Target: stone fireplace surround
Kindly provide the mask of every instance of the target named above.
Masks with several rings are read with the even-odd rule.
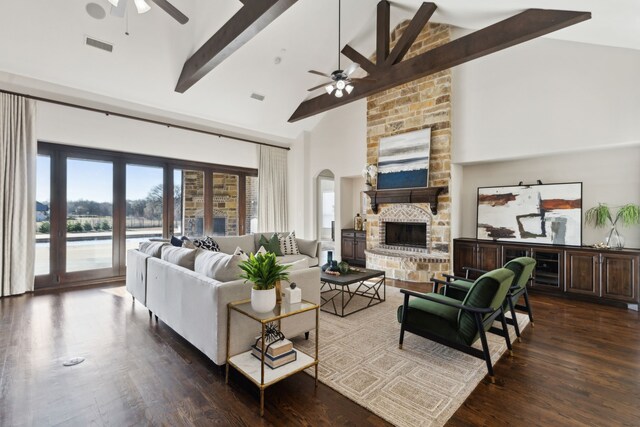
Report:
[[[367,268],[384,270],[388,278],[416,282],[428,282],[438,272],[446,271],[448,269],[449,257],[448,253],[437,252],[432,250],[432,243],[431,234],[433,217],[428,210],[413,204],[398,204],[388,206],[381,210],[378,217],[377,236],[372,239],[370,249],[365,251],[367,259]],[[398,246],[390,246],[385,244],[386,222],[425,223],[427,231],[426,236],[426,248]]]

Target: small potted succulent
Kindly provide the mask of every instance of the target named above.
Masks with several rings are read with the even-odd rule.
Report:
[[[239,266],[243,273],[240,277],[253,284],[251,295],[251,303],[253,310],[259,313],[267,313],[274,309],[276,302],[276,285],[279,281],[288,280],[289,274],[286,270],[291,267],[288,265],[282,265],[277,262],[275,253],[267,253],[265,254],[251,254],[248,260],[242,262]]]

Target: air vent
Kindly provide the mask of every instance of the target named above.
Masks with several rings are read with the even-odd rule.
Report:
[[[85,44],[89,46],[103,50],[111,53],[113,50],[113,45],[109,43],[101,41],[91,37],[87,36],[85,36]]]
[[[250,97],[259,101],[262,101],[266,98],[264,97],[266,96],[255,93],[252,93]]]

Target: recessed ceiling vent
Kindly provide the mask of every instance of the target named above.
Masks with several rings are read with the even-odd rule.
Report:
[[[250,97],[253,99],[260,101],[262,101],[266,98],[264,97],[266,96],[255,93],[252,93]]]
[[[87,36],[85,36],[85,44],[89,46],[103,50],[111,53],[113,50],[113,45],[109,43],[101,41],[91,37]]]

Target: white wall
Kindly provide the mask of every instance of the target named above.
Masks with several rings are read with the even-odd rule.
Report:
[[[341,198],[340,205],[341,208],[339,213],[341,228],[353,228],[355,215],[361,212],[361,207],[360,194],[365,188],[365,179],[361,176],[356,177],[344,177],[339,181]]]
[[[308,135],[307,143],[303,150],[297,142],[293,146],[291,159],[301,164],[304,169],[298,168],[304,174],[293,177],[303,181],[302,186],[293,183],[295,190],[291,200],[295,199],[297,204],[304,201],[305,205],[304,217],[298,214],[294,214],[295,219],[294,226],[295,230],[304,229],[308,238],[317,237],[315,229],[316,219],[316,177],[322,170],[327,169],[334,173],[336,182],[336,236],[339,236],[339,231],[343,226],[344,221],[348,222],[347,209],[351,215],[351,202],[343,215],[343,207],[341,183],[343,177],[358,177],[366,161],[366,100],[364,99],[327,112],[320,122]],[[339,245],[336,245],[337,256],[339,256]],[[304,175],[307,179],[300,178]],[[347,199],[351,200],[351,194]]]
[[[537,39],[453,68],[452,120],[453,137],[452,161],[459,164],[515,158],[623,145],[640,141],[640,83],[640,51],[545,39]]]
[[[452,115],[453,146],[452,151],[452,236],[474,237],[476,222],[476,190],[478,186],[511,185],[523,181],[564,182],[583,181],[583,206],[585,210],[602,201],[614,206],[626,203],[640,203],[640,100],[640,51],[545,39],[537,39],[453,68]],[[606,231],[583,227],[583,244],[592,244],[603,240]],[[627,247],[640,247],[640,227],[621,230],[627,238]]]
[[[633,147],[615,148],[578,152],[525,159],[464,166],[464,178],[462,191],[461,208],[462,223],[461,232],[462,237],[476,237],[476,219],[477,187],[484,186],[513,185],[521,181],[534,184],[539,178],[543,183],[575,182],[583,182],[583,212],[601,202],[614,206],[618,206],[628,203],[640,204],[640,144]],[[620,233],[625,237],[627,247],[640,249],[640,225],[629,228],[619,228]],[[607,230],[588,227],[583,225],[583,244],[588,245],[603,241]]]
[[[37,111],[37,136],[39,140],[71,145],[158,156],[179,159],[254,168],[258,167],[258,145],[148,123],[72,108],[46,103],[38,102]]]

